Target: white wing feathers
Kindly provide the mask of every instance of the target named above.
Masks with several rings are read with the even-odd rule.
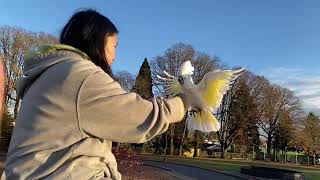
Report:
[[[169,97],[173,97],[180,93],[182,93],[181,85],[179,84],[178,77],[173,76],[168,73],[165,71],[163,71],[163,72],[166,77],[162,77],[158,75],[157,76],[158,80],[154,81],[159,84],[163,87],[165,96]]]

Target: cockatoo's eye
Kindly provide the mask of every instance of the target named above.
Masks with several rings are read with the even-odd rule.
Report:
[[[180,76],[179,75],[178,80],[181,85],[184,84],[184,80],[182,76]]]

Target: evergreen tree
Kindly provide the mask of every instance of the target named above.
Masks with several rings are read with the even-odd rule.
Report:
[[[134,85],[131,91],[132,92],[134,92],[140,95],[142,98],[147,99],[153,97],[152,88],[152,82],[150,66],[148,62],[147,58],[145,58],[143,63],[140,68],[139,73],[137,77]]]
[[[134,85],[132,89],[131,88],[131,92],[134,92],[141,96],[142,98],[147,99],[153,97],[152,88],[152,80],[150,66],[148,62],[147,58],[145,58],[140,68],[139,73],[137,77]],[[143,144],[136,144],[133,146],[138,147],[152,147],[152,142],[157,140],[155,139]]]
[[[259,137],[256,124],[257,124],[256,114],[257,114],[256,110],[256,106],[253,98],[250,93],[250,88],[246,83],[244,79],[240,78],[234,86],[228,93],[232,93],[226,96],[231,96],[228,101],[230,102],[228,109],[228,112],[224,119],[220,118],[222,122],[223,126],[217,133],[221,145],[222,151],[221,158],[225,158],[225,153],[227,148],[233,143],[245,145],[256,145]],[[226,97],[224,99],[223,101],[226,101]],[[234,93],[232,92],[235,87]]]
[[[279,124],[278,124],[274,133],[273,146],[275,150],[278,148],[280,148],[284,152],[289,145],[290,143],[290,141],[294,141],[293,136],[294,130],[294,126],[293,122],[288,113],[289,112],[284,111],[280,113],[279,118],[280,119]]]

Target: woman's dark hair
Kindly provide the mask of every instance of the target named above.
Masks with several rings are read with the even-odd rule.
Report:
[[[72,16],[68,22],[64,27],[60,35],[60,43],[72,46],[86,53],[90,57],[92,62],[96,65],[100,67],[108,74],[113,77],[112,71],[110,66],[106,62],[105,52],[104,48],[105,44],[105,36],[111,36],[118,33],[118,31],[114,24],[106,17],[94,10],[86,10],[84,11],[80,11],[76,13]]]

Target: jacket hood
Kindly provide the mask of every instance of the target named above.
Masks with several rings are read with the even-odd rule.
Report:
[[[17,94],[18,98],[22,99],[25,92],[28,88],[36,79],[38,77],[46,70],[50,67],[58,63],[69,59],[76,56],[80,56],[84,59],[90,59],[85,53],[71,46],[62,44],[57,44],[55,45],[41,45],[35,50],[31,50],[24,55],[24,59],[23,76],[18,80],[17,87]]]

